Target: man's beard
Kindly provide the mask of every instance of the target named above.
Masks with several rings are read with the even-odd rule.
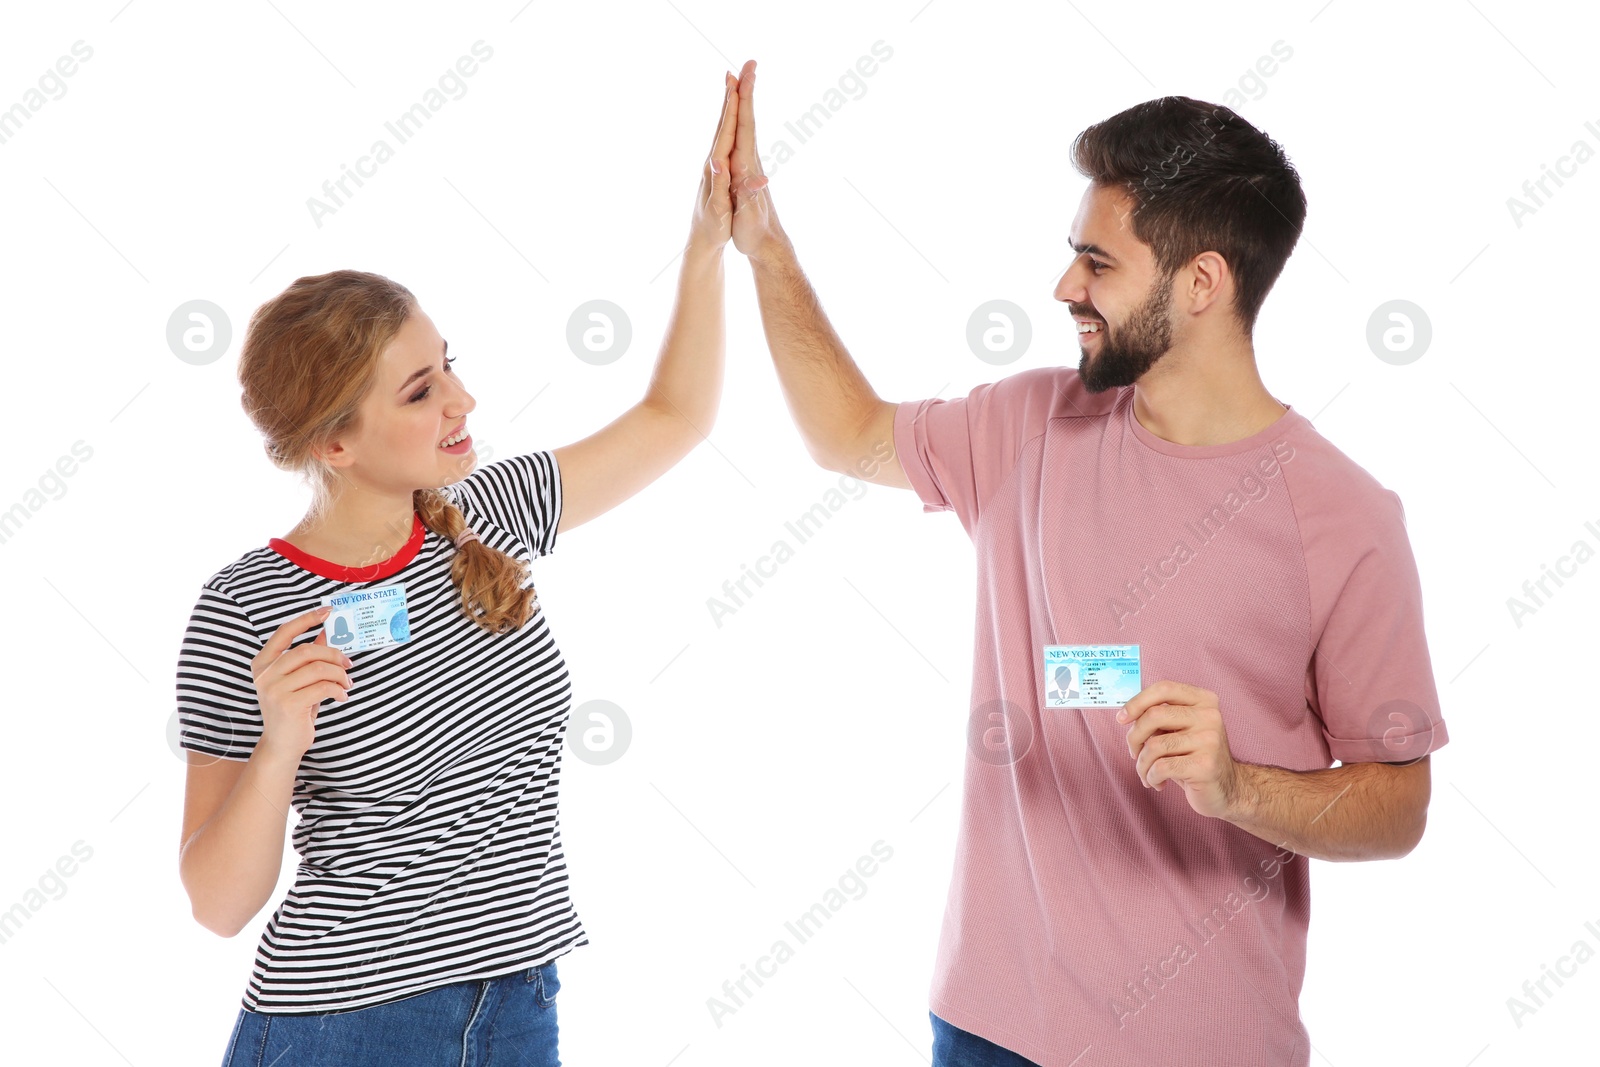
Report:
[[[1088,392],[1096,393],[1133,384],[1169,350],[1171,343],[1170,307],[1172,274],[1163,279],[1157,279],[1143,303],[1132,311],[1113,337],[1109,331],[1109,324],[1101,325],[1101,341],[1092,358],[1086,348],[1082,353],[1079,366],[1080,378]]]

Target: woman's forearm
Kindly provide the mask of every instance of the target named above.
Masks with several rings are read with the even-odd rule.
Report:
[[[666,413],[675,414],[693,427],[696,441],[710,432],[719,403],[723,380],[725,345],[724,310],[724,272],[722,248],[709,249],[691,241],[683,254],[675,303],[644,401]]]
[[[259,912],[275,888],[280,873],[290,800],[300,757],[277,752],[264,744],[257,745],[229,796],[215,814],[190,837],[180,854],[180,878],[191,900],[193,916],[206,928],[227,938],[235,935]]]

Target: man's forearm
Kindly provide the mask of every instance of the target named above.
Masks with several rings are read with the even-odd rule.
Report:
[[[1384,764],[1358,763],[1302,772],[1235,761],[1240,776],[1237,794],[1225,819],[1264,840],[1309,857],[1338,861],[1396,858],[1409,852],[1422,837],[1429,791],[1427,767],[1398,768]]]
[[[879,399],[830,325],[786,235],[774,238],[760,256],[750,257],[766,338],[790,412],[813,459],[827,468],[847,460],[846,454],[876,411]]]

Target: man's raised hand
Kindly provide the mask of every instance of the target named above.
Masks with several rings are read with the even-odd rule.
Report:
[[[769,180],[762,173],[755,135],[753,100],[756,61],[750,60],[743,65],[738,82],[738,102],[736,132],[731,156],[732,196],[733,206],[732,239],[737,250],[755,259],[782,235],[767,186]]]

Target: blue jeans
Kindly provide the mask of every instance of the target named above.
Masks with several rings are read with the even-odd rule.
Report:
[[[558,1067],[556,999],[560,986],[554,961],[488,979],[455,982],[393,1002],[345,1011],[319,1014],[272,1014],[240,1010],[222,1067],[544,1067]]]
[[[957,1027],[930,1012],[934,1036],[932,1067],[1040,1067],[1036,1063],[1017,1053]]]

